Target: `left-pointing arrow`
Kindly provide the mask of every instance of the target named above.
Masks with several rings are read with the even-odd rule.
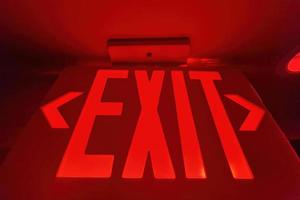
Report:
[[[82,92],[68,92],[63,95],[57,98],[42,106],[41,109],[43,113],[48,121],[52,129],[53,128],[69,128],[68,124],[67,123],[59,111],[58,108],[63,105],[81,95],[82,95]]]

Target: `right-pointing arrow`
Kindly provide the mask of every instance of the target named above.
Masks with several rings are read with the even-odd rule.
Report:
[[[233,94],[226,94],[225,96],[231,100],[242,106],[248,110],[249,110],[249,113],[246,118],[242,124],[239,129],[241,131],[256,131],[259,125],[262,120],[265,113],[264,109],[258,106],[244,98],[239,95]]]

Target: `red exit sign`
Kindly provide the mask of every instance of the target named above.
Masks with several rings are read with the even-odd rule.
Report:
[[[155,178],[162,179],[174,179],[176,176],[162,126],[162,123],[158,111],[158,106],[160,99],[165,73],[170,73],[175,101],[181,148],[186,178],[199,179],[206,178],[205,165],[203,161],[201,149],[195,126],[183,72],[179,70],[173,70],[166,72],[162,70],[153,70],[150,74],[145,70],[134,70],[134,77],[138,91],[141,109],[122,174],[122,178],[142,178],[148,155],[150,157]],[[101,100],[105,89],[110,90],[106,86],[107,80],[120,79],[128,79],[128,70],[99,69],[97,73],[87,97],[58,171],[57,177],[89,177],[110,178],[112,171],[114,159],[114,154],[106,155],[87,155],[85,151],[97,116],[122,116],[123,102],[106,102]],[[234,129],[227,114],[220,96],[215,84],[216,81],[222,81],[222,77],[220,73],[216,71],[187,71],[188,78],[199,82],[199,88],[202,88],[205,96],[224,151],[233,177],[237,179],[253,179],[254,177],[238,140]],[[256,131],[265,113],[263,109],[237,94],[225,94],[226,97],[244,107],[250,111],[240,128],[243,131]],[[54,128],[66,128],[68,126],[57,110],[57,107],[77,97],[83,93],[80,92],[70,92],[43,106],[42,109],[50,124]]]
[[[62,72],[35,114],[0,168],[0,199],[11,200],[23,199],[27,200],[122,199],[181,199],[297,199],[300,195],[300,173],[299,160],[280,129],[249,82],[240,72],[225,70],[205,70],[169,67],[150,67],[118,66],[105,68],[85,66],[67,68]]]

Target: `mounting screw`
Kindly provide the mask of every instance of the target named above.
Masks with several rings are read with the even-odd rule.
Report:
[[[152,52],[147,52],[146,55],[147,58],[152,58]]]

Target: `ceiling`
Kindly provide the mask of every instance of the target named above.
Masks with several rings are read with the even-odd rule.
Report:
[[[106,41],[110,38],[155,37],[189,36],[191,40],[192,57],[202,57],[235,58],[237,59],[252,58],[258,59],[266,56],[281,55],[300,45],[300,28],[299,24],[300,14],[300,0],[294,0],[196,0],[174,1],[168,0],[92,0],[88,1],[76,0],[49,0],[45,1],[35,0],[27,0],[19,1],[5,0],[1,2],[0,33],[0,43],[2,51],[35,57],[42,56],[72,57],[88,59],[94,58],[107,57]]]

